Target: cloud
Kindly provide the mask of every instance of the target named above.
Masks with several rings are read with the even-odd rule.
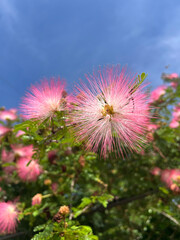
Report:
[[[14,33],[14,25],[18,20],[18,14],[17,10],[12,3],[12,1],[6,0],[1,0],[0,3],[0,15],[1,21],[0,25],[2,25],[6,27],[6,30],[12,33]]]

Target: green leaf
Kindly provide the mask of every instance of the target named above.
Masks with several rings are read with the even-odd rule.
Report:
[[[46,240],[44,239],[48,240],[52,238],[53,236],[53,223],[51,223],[47,225],[46,226],[44,229],[44,231],[39,233],[34,236],[31,240]]]
[[[3,162],[2,167],[15,166],[16,166],[16,163],[14,162],[6,162],[8,163],[4,163]]]

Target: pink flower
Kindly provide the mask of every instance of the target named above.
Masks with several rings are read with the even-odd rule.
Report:
[[[177,119],[180,119],[180,108],[176,108],[176,109],[173,113],[173,117]]]
[[[168,187],[169,185],[170,178],[169,177],[171,173],[171,170],[169,169],[164,169],[166,170],[162,170],[161,173],[161,181],[164,182]]]
[[[178,86],[178,82],[171,82],[170,85],[174,88],[176,88]]]
[[[118,154],[122,155],[128,149],[133,150],[137,150],[138,146],[141,149],[141,145],[144,140],[145,128],[146,130],[149,123],[149,113],[148,109],[147,98],[143,91],[141,86],[133,92],[135,86],[134,77],[127,74],[124,67],[120,73],[119,66],[115,67],[107,67],[95,74],[88,76],[86,76],[90,86],[83,85],[77,88],[78,90],[78,95],[75,101],[74,111],[72,113],[72,118],[78,138],[85,141],[89,149],[96,151],[100,148],[101,150],[101,154],[105,157],[107,152],[111,152],[115,149],[117,149]]]
[[[179,122],[173,119],[169,125],[170,128],[175,128],[179,127]]]
[[[169,74],[168,77],[170,79],[178,78],[179,77],[177,73],[171,73],[173,74]]]
[[[2,111],[0,111],[0,119],[3,120],[9,120],[13,121],[17,119],[17,115],[14,113],[10,111],[6,110]]]
[[[21,108],[23,113],[25,117],[31,119],[31,118],[36,119],[44,120],[47,118],[52,117],[56,113],[55,112],[64,110],[65,101],[64,94],[64,84],[60,81],[59,77],[57,81],[53,78],[52,78],[49,84],[47,80],[42,81],[41,85],[32,86],[30,90],[30,93],[27,93],[25,97],[23,99],[23,104],[21,104]]]
[[[19,137],[25,134],[25,132],[21,130],[19,130],[16,135],[16,137]]]
[[[52,183],[51,187],[52,191],[56,193],[58,189],[58,183],[54,182],[55,183]]]
[[[17,109],[15,108],[11,108],[13,109],[9,109],[9,111],[15,114],[17,113]]]
[[[161,86],[160,86],[153,91],[151,93],[150,102],[152,102],[157,101],[160,97],[161,96],[165,94],[167,87],[168,86],[163,85]]]
[[[155,167],[151,170],[151,174],[157,176],[159,176],[161,173],[161,169],[159,167]]]
[[[17,169],[19,177],[24,181],[32,182],[37,180],[38,176],[41,174],[42,170],[41,166],[38,164],[36,160],[31,160],[31,163],[29,158],[20,158],[17,162]],[[29,164],[27,167],[28,162]]]
[[[148,127],[148,131],[152,131],[153,133],[153,131],[158,129],[160,127],[158,125],[154,124],[149,124]]]
[[[10,130],[11,132],[11,129],[4,126],[0,126],[0,136],[2,136],[9,132]]]
[[[39,194],[39,193],[35,195],[32,199],[32,206],[35,205],[40,205],[42,201],[42,194]]]
[[[20,157],[27,157],[31,158],[33,155],[34,154],[33,145],[24,146],[18,145],[11,145],[12,151],[13,149],[14,154]]]
[[[17,212],[15,204],[14,204],[10,202],[0,202],[0,234],[6,234],[15,232],[15,227],[16,229],[18,218],[18,212]]]
[[[165,183],[167,187],[171,189],[171,190],[176,192],[180,192],[180,188],[179,187],[176,183],[180,183],[180,169],[167,169],[162,171],[161,180]]]
[[[15,157],[13,152],[7,152],[4,148],[1,153],[2,164],[3,163],[12,163],[14,161]],[[9,166],[3,167],[3,170],[8,174],[10,174],[16,170],[16,167],[12,165],[13,166]]]

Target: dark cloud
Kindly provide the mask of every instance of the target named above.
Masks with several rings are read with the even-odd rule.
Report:
[[[1,34],[0,43],[0,76],[1,88],[0,95],[1,105],[5,105],[8,107],[13,107],[19,104],[21,97],[29,86],[44,77],[57,76],[59,75],[67,79],[67,83],[69,91],[72,89],[73,84],[83,77],[85,72],[90,72],[99,65],[119,63],[123,65],[127,63],[131,71],[138,72],[144,71],[148,73],[152,86],[156,86],[161,83],[160,75],[165,65],[170,64],[171,68],[168,71],[179,71],[178,66],[180,59],[179,51],[180,29],[180,4],[179,0],[173,1],[162,0],[158,1],[146,0],[130,0],[132,1],[110,0],[78,0],[74,1],[66,0],[37,0],[17,0],[19,1],[0,0],[0,30]]]

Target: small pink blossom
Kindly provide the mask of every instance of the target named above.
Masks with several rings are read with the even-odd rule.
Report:
[[[9,110],[9,111],[15,114],[17,113],[17,109],[16,108],[12,108],[10,109]]]
[[[171,73],[173,74],[169,74],[167,78],[171,79],[178,78],[179,77],[177,73]]]
[[[153,132],[155,131],[153,130],[156,130],[160,127],[158,125],[154,124],[149,124],[148,127],[148,131]]]
[[[176,88],[178,86],[178,82],[171,82],[170,85],[174,88]]]
[[[19,178],[23,180],[24,181],[32,182],[37,180],[38,176],[42,173],[42,169],[40,165],[38,164],[36,160],[31,160],[28,158],[20,158],[17,162],[17,169]],[[29,162],[29,166],[28,164]]]
[[[35,205],[40,205],[42,201],[42,194],[39,193],[35,195],[32,199],[32,206]]]
[[[179,127],[179,122],[175,120],[172,120],[170,124],[169,125],[170,128],[175,128]]]
[[[3,120],[9,120],[13,121],[17,119],[17,115],[16,114],[12,112],[7,110],[2,110],[4,111],[0,111],[0,119]]]
[[[24,146],[18,145],[11,145],[11,147],[15,155],[19,157],[26,157],[31,158],[33,156],[34,152],[33,145]]]
[[[171,170],[169,169],[164,169],[166,170],[162,170],[161,173],[161,181],[164,182],[168,187],[169,185],[170,177],[169,179],[171,172]]]
[[[143,90],[143,85],[134,91],[135,85],[135,78],[126,73],[126,69],[124,67],[121,72],[118,65],[117,67],[107,67],[102,70],[100,70],[92,75],[86,77],[89,83],[89,86],[84,84],[77,88],[77,96],[75,100],[74,109],[71,116],[72,116],[73,122],[78,139],[86,141],[87,148],[97,152],[99,148],[102,154],[105,158],[108,152],[112,152],[115,148],[118,154],[122,156],[126,149],[137,151],[138,146],[141,150],[141,145],[144,140],[143,136],[145,135],[150,116],[147,101],[147,97]]]
[[[58,183],[54,183],[56,182],[52,183],[51,188],[53,192],[57,192],[58,188]]]
[[[164,182],[168,188],[169,188],[173,191],[176,192],[180,192],[180,188],[179,187],[175,182],[180,183],[180,169],[167,169],[162,171],[161,178],[162,182]]]
[[[12,163],[14,161],[15,157],[14,153],[12,152],[7,152],[4,148],[1,153],[2,164],[3,163]],[[3,170],[8,174],[10,174],[16,170],[16,167],[12,165],[13,166],[9,166],[3,167]]]
[[[152,102],[157,101],[160,97],[161,96],[165,94],[167,87],[168,86],[163,85],[161,86],[160,86],[151,92],[150,102]]]
[[[5,234],[14,233],[17,225],[18,217],[18,212],[17,212],[15,204],[14,204],[10,202],[0,202],[0,234]]]
[[[19,137],[25,134],[25,132],[21,130],[19,130],[16,135],[16,137]]]
[[[180,119],[180,109],[179,108],[175,108],[177,109],[172,113],[174,114],[172,114],[175,119]]]
[[[11,129],[4,126],[0,126],[0,136],[2,136],[11,131]]]
[[[151,174],[157,176],[159,176],[161,173],[161,169],[159,167],[155,167],[151,170]]]
[[[64,94],[64,83],[61,82],[59,77],[56,81],[53,77],[50,82],[49,84],[47,80],[43,80],[41,84],[34,86],[31,87],[30,92],[26,94],[26,95],[23,99],[23,104],[21,104],[21,109],[25,117],[29,119],[37,119],[44,120],[47,118],[52,117],[56,113],[55,112],[64,110],[65,101]]]

